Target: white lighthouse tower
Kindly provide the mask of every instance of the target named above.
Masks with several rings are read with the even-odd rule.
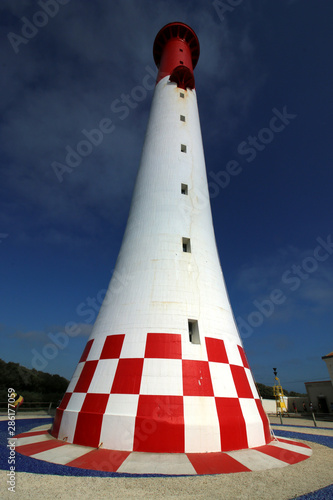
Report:
[[[157,34],[154,45],[154,59],[159,70],[150,116],[128,221],[114,275],[90,337],[64,397],[57,411],[52,431],[54,438],[79,445],[132,452],[175,453],[225,452],[262,446],[272,441],[267,419],[262,407],[234,320],[223,277],[216,245],[209,198],[193,71],[199,57],[199,42],[193,30],[183,23],[175,22],[167,25]]]

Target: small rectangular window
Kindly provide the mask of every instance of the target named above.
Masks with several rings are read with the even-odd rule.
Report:
[[[187,253],[191,253],[191,249],[190,240],[189,238],[182,238],[182,242],[183,252]]]
[[[181,121],[185,122],[186,120],[184,115],[180,115],[180,121]]]
[[[185,152],[187,152],[187,148],[186,145],[182,144],[181,145],[181,152],[187,153]]]
[[[180,60],[180,64],[184,64],[184,62]]]
[[[185,94],[182,92],[180,92],[180,97],[183,98],[184,98]]]
[[[186,184],[181,184],[181,194],[186,195],[188,195],[188,185]]]
[[[183,52],[183,49],[180,48],[180,50],[179,48],[180,52]]]
[[[188,321],[188,325],[189,339],[191,343],[196,344],[200,344],[200,338],[199,333],[198,322],[197,320],[189,319]]]

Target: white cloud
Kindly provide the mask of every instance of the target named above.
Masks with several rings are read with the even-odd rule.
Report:
[[[6,335],[12,338],[19,340],[25,344],[34,345],[42,343],[50,343],[52,338],[56,338],[58,334],[61,335],[67,335],[68,339],[72,338],[89,337],[92,331],[93,325],[84,323],[75,323],[75,328],[73,326],[73,331],[75,330],[75,335],[70,335],[72,336],[66,334],[66,326],[56,326],[54,325],[44,329],[45,330],[30,330],[28,331],[16,330]],[[6,330],[6,328],[3,324],[3,330]]]

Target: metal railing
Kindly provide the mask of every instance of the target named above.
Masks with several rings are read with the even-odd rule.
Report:
[[[24,403],[18,408],[17,413],[23,413],[27,412],[31,413],[36,412],[42,412],[46,414],[50,414],[52,407],[55,408],[56,404],[52,402],[28,402],[24,401]],[[7,414],[8,410],[8,402],[0,402],[0,414]]]

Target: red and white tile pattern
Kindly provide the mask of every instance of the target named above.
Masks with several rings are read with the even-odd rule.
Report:
[[[211,474],[221,474],[242,472],[259,471],[283,467],[300,462],[310,457],[313,451],[306,445],[289,439],[273,440],[270,444],[251,449],[214,453],[144,453],[88,447],[70,444],[53,438],[46,430],[17,435],[16,452],[40,460],[58,464],[90,470],[94,470],[132,474],[194,475]]]
[[[188,340],[183,350],[181,334],[147,333],[146,342],[140,342],[143,357],[133,357],[135,350],[130,337],[122,334],[107,336],[102,343],[99,338],[89,340],[85,348],[67,391],[57,411],[51,436],[70,443],[96,448],[103,442],[103,448],[132,452],[169,453],[190,453],[223,452],[256,447],[269,443],[272,439],[267,418],[263,410],[243,348],[235,342],[206,337],[204,346],[191,345],[195,351],[194,359],[189,359]]]

